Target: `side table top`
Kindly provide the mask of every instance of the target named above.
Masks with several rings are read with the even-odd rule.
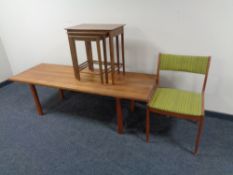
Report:
[[[79,25],[73,26],[65,28],[67,30],[86,31],[84,30],[89,31],[111,31],[119,28],[124,26],[126,24],[81,24]]]

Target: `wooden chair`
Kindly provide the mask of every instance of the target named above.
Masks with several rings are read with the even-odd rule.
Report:
[[[194,154],[197,154],[200,141],[200,137],[202,132],[204,119],[204,95],[208,74],[210,62],[211,57],[197,56],[174,55],[168,54],[159,54],[157,74],[156,84],[156,88],[152,94],[147,107],[146,118],[146,141],[149,142],[150,126],[150,112],[153,112],[174,117],[191,120],[197,122],[198,127],[195,144]],[[179,71],[193,73],[201,74],[205,75],[201,93],[192,92],[173,88],[165,88],[159,87],[160,81],[160,70],[171,71]]]

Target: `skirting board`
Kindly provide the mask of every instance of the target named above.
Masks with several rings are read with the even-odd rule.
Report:
[[[212,111],[206,110],[205,113],[207,117],[210,117],[222,119],[226,120],[231,121],[233,122],[233,115],[229,114],[227,114],[219,112]],[[7,80],[0,83],[0,88],[1,88],[8,85],[12,83],[11,81]],[[136,103],[137,108],[138,107],[145,108],[145,103]]]
[[[11,81],[7,80],[6,81],[0,82],[0,88],[1,88],[8,85],[12,83]]]
[[[226,120],[231,121],[233,122],[233,115],[219,112],[212,111],[206,110],[205,113],[206,116],[209,117],[215,118],[222,119]]]

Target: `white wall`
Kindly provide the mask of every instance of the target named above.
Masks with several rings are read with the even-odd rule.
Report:
[[[151,73],[155,71],[156,59],[157,52],[164,52],[182,54],[205,55],[212,55],[212,60],[208,84],[207,83],[206,105],[206,109],[233,114],[233,95],[232,91],[233,87],[233,75],[232,71],[233,63],[233,0],[178,0],[174,1],[168,0],[71,0],[0,0],[0,34],[12,67],[13,73],[15,74],[41,62],[45,62],[63,64],[71,64],[71,60],[69,50],[67,38],[64,27],[81,23],[126,23],[126,37],[125,35],[126,48],[127,70],[130,70]],[[186,78],[187,82],[181,85],[191,85],[191,89],[196,89],[196,84],[192,82],[193,78]],[[176,79],[172,84],[178,84],[181,79]]]
[[[2,43],[1,38],[0,39],[0,83],[6,80],[12,75],[12,71],[7,57],[5,50]]]

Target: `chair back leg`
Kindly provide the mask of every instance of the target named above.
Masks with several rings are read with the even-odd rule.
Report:
[[[200,138],[202,133],[204,120],[204,117],[200,117],[199,121],[198,122],[198,128],[196,137],[195,146],[194,154],[195,156],[198,152],[198,150],[200,142]]]
[[[149,143],[150,127],[150,111],[147,107],[146,116],[146,142]]]

